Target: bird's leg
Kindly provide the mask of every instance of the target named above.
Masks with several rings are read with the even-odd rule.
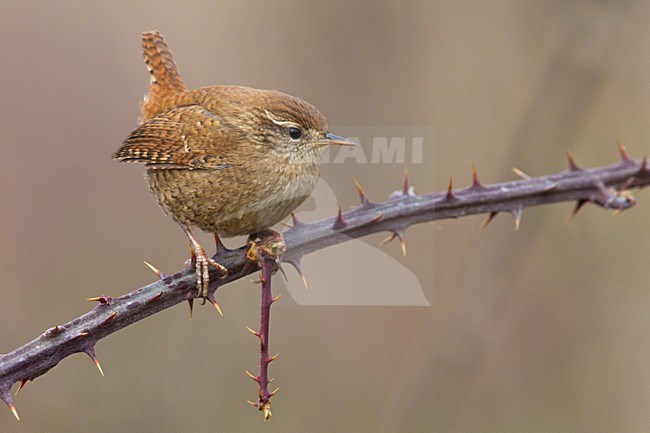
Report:
[[[286,252],[286,247],[282,233],[269,228],[261,231],[249,237],[248,247],[246,253],[247,259],[253,262],[257,262],[260,261],[259,254],[263,251],[267,257],[274,257],[277,266],[276,271],[279,266],[282,255]],[[259,238],[258,242],[253,241],[255,238]]]
[[[212,266],[221,272],[224,277],[228,274],[227,269],[208,256],[202,246],[198,242],[192,233],[189,227],[185,226],[181,226],[184,232],[187,236],[190,242],[192,249],[192,260],[195,266],[197,281],[197,288],[198,292],[197,296],[203,298],[207,298],[209,286],[209,266]]]

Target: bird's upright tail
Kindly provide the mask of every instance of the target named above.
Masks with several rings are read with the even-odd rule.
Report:
[[[157,31],[149,31],[142,34],[142,44],[144,60],[150,73],[150,81],[149,90],[142,105],[142,116],[143,120],[156,114],[156,106],[167,96],[173,93],[186,91],[187,89],[182,80],[178,71],[172,55],[162,35]]]

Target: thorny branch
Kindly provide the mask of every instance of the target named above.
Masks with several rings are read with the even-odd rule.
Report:
[[[413,193],[406,178],[402,189],[391,194],[388,200],[381,202],[370,202],[357,182],[361,205],[343,214],[340,209],[337,216],[307,224],[294,218],[294,226],[283,234],[287,249],[281,261],[292,264],[302,276],[300,261],[305,254],[352,239],[383,231],[391,232],[390,240],[397,238],[402,242],[403,252],[405,230],[411,225],[424,222],[484,213],[488,215],[483,227],[501,212],[511,213],[518,228],[523,209],[528,207],[559,202],[574,201],[576,205],[571,217],[587,202],[619,213],[633,206],[636,202],[627,190],[650,186],[650,171],[646,157],[641,161],[630,160],[620,145],[621,159],[612,165],[588,169],[579,168],[569,153],[569,168],[561,173],[540,177],[529,177],[518,169],[514,170],[521,180],[489,185],[481,185],[474,169],[471,186],[454,190],[450,181],[448,191],[417,195]],[[173,275],[165,275],[153,267],[160,280],[119,297],[101,296],[93,299],[99,304],[87,313],[63,325],[53,326],[35,339],[11,352],[0,356],[0,396],[18,419],[9,390],[15,382],[20,382],[19,391],[24,384],[47,372],[66,357],[79,352],[87,353],[103,375],[94,347],[100,339],[149,316],[184,301],[192,302],[196,294],[194,270],[186,268]],[[261,385],[258,403],[252,403],[267,415],[269,398],[267,368],[271,359],[268,355],[268,315],[272,301],[270,289],[270,272],[261,259],[263,272],[261,279],[264,284],[262,294],[262,323],[259,331],[251,331],[260,337],[261,349],[260,375],[252,377]],[[260,264],[246,259],[246,247],[228,251],[219,241],[215,259],[229,270],[229,276],[218,281],[216,273],[207,299],[218,309],[214,296],[217,287],[243,277],[260,269]]]
[[[283,239],[282,234],[269,230],[270,235],[262,239],[260,243],[248,249],[248,257],[256,259],[261,269],[261,304],[260,327],[258,331],[247,328],[252,334],[259,338],[260,346],[260,361],[259,374],[255,377],[246,369],[246,374],[259,385],[257,402],[247,401],[263,413],[265,421],[271,417],[270,400],[280,388],[276,388],[273,392],[269,392],[268,385],[273,379],[268,377],[268,366],[279,355],[269,356],[269,336],[270,314],[271,305],[279,299],[280,295],[274,298],[271,289],[271,276],[280,265],[279,260],[286,250],[286,246]]]

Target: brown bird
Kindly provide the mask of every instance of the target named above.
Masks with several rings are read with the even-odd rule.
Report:
[[[320,161],[327,145],[355,145],[352,141],[329,133],[326,119],[314,106],[298,98],[276,91],[234,86],[212,86],[188,90],[181,79],[170,51],[160,33],[153,31],[143,33],[142,42],[145,62],[150,73],[149,91],[141,105],[140,126],[132,132],[112,157],[120,161],[145,163],[150,189],[166,214],[178,222],[190,241],[197,279],[198,296],[206,298],[209,285],[209,266],[216,268],[225,276],[228,271],[208,255],[192,234],[191,227],[221,236],[248,235],[252,238],[282,220],[311,194],[319,178]]]

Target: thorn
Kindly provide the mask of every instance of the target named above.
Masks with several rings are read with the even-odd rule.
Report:
[[[273,382],[275,378],[271,378],[267,379],[267,382],[269,383]]]
[[[276,260],[277,267],[285,282],[288,281],[288,278],[284,270],[281,265],[279,260]]]
[[[411,195],[410,192],[408,183],[409,183],[408,175],[408,171],[405,167],[404,172],[404,179],[403,186],[402,195],[406,196]]]
[[[357,179],[353,177],[353,180],[356,188],[359,194],[361,203],[364,207],[370,204],[370,202],[367,198],[361,186],[357,180]]]
[[[383,213],[378,213],[370,222],[369,220],[369,224],[375,223],[379,221],[380,221],[383,216]]]
[[[397,237],[397,235],[394,231],[393,233],[379,243],[380,246],[382,246],[390,242]]]
[[[271,362],[275,360],[279,355],[279,353],[276,353],[275,355],[269,358],[267,362]]]
[[[89,348],[85,350],[85,352],[92,360],[102,376],[105,376],[103,370],[97,357],[92,347]]]
[[[308,290],[308,285],[305,277],[303,273],[301,272],[299,272],[299,276],[300,276],[302,282],[305,289],[306,290]]]
[[[497,211],[492,211],[487,217],[479,226],[480,229],[482,229],[486,228],[489,223],[494,219],[499,212]]]
[[[543,192],[551,192],[557,190],[558,186],[558,184],[556,183],[552,183],[545,187],[544,186]]]
[[[335,230],[339,230],[347,226],[347,223],[343,220],[342,215],[342,209],[340,205],[338,205],[338,215],[333,227]]]
[[[103,370],[99,361],[96,357],[92,359],[94,360],[93,361],[100,373],[103,377],[105,376]]]
[[[258,383],[260,382],[260,379],[256,376],[255,376],[247,370],[245,370],[246,375],[253,380]]]
[[[404,231],[402,230],[395,230],[397,231],[393,231],[391,235],[390,235],[385,239],[380,242],[380,246],[382,246],[390,242],[396,238],[396,237],[399,238],[401,246],[401,250],[404,257],[406,257],[406,245],[404,237]]]
[[[294,227],[302,225],[304,225],[305,224],[301,221],[300,221],[295,212],[291,212],[291,216],[293,224]]]
[[[279,293],[277,296],[272,298],[272,303],[276,302],[277,301],[282,297],[283,293]]]
[[[48,329],[44,334],[47,337],[53,337],[58,334],[62,332],[64,329],[62,326],[56,325],[55,326]]]
[[[274,391],[270,393],[268,398],[270,398],[274,396],[279,390],[281,388],[277,387]]]
[[[258,408],[257,407],[257,404],[249,400],[247,400],[247,404],[248,403],[254,407]]]
[[[245,328],[252,334],[257,337],[259,338],[260,337],[260,333],[247,326]]]
[[[115,311],[100,323],[102,324],[100,325],[104,325],[108,323],[114,319],[117,315],[117,311]]]
[[[146,302],[151,302],[155,301],[163,296],[163,291],[160,291],[160,292],[148,299]]]
[[[621,159],[622,162],[626,164],[633,161],[627,156],[626,149],[626,147],[619,141],[618,140],[617,145],[620,153]]]
[[[515,230],[518,231],[520,226],[521,218],[523,210],[523,207],[520,206],[510,212],[512,213],[515,223]]]
[[[15,394],[16,397],[18,394],[22,389],[26,383],[27,383],[28,379],[22,379],[21,383],[18,388]]]
[[[451,201],[457,198],[455,196],[453,193],[453,177],[450,177],[449,183],[446,195],[446,201]]]
[[[570,172],[577,171],[582,171],[582,169],[578,167],[571,152],[571,151],[566,150],[568,151],[566,153]]]
[[[144,261],[144,264],[150,268],[159,278],[159,279],[163,279],[165,276],[160,270],[151,264],[146,261]]]
[[[79,339],[84,337],[90,334],[87,332],[82,332],[80,333],[71,339],[71,341]]]
[[[405,167],[404,172],[404,179],[402,189],[394,191],[389,195],[389,200],[395,200],[410,196],[414,196],[414,187],[409,185],[408,171]]]
[[[214,233],[214,237],[215,241],[216,249],[215,255],[221,251],[230,251],[223,243],[218,235],[218,233]]]
[[[483,189],[485,188],[478,179],[476,167],[473,163],[472,168],[472,183],[470,187],[470,189]]]
[[[9,408],[17,420],[20,421],[20,418],[16,409],[16,408],[13,403],[8,403]]]
[[[189,316],[190,320],[192,319],[193,315],[193,311],[194,299],[192,298],[187,300],[189,305]]]
[[[96,297],[87,298],[86,300],[89,301],[94,302],[98,302],[102,305],[110,305],[111,300],[113,299],[109,296],[104,295],[100,295]]]
[[[308,290],[308,287],[306,279],[303,272],[302,272],[300,260],[299,258],[297,259],[291,258],[293,259],[285,259],[285,262],[291,264],[296,270],[297,271],[305,289],[306,290]]]
[[[523,172],[523,171],[516,167],[512,167],[512,172],[513,170],[514,174],[521,178],[525,180],[530,179],[530,176]]]
[[[219,305],[216,300],[212,297],[208,297],[208,301],[212,304],[220,315],[221,316],[223,317],[223,314],[221,309]]]
[[[263,412],[264,420],[264,421],[268,421],[271,418],[272,414],[270,408],[270,403],[271,402],[267,401],[263,403],[259,409],[259,410]]]

